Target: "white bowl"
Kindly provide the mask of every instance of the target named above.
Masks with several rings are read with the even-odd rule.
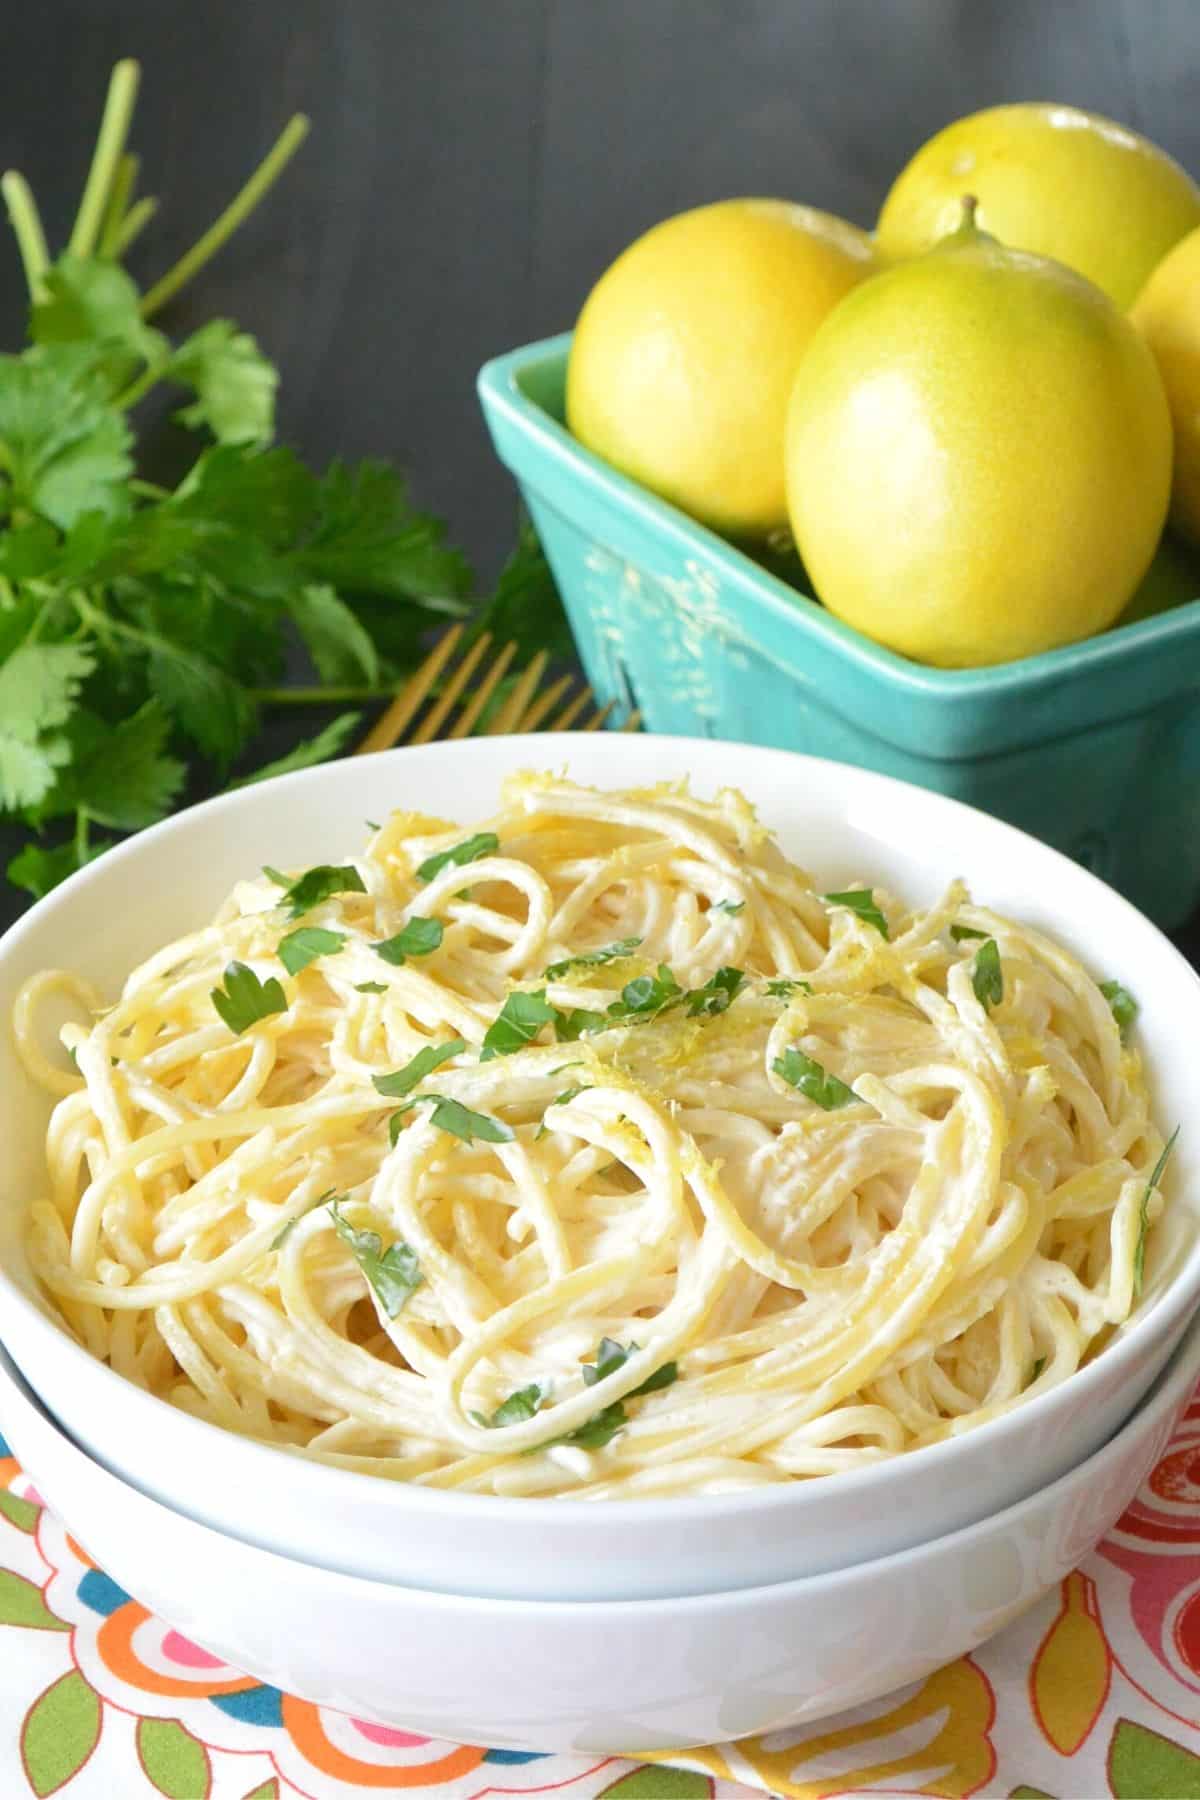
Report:
[[[153,1613],[233,1667],[308,1700],[399,1728],[460,1742],[557,1751],[646,1752],[717,1742],[813,1722],[916,1681],[975,1647],[1022,1613],[1080,1562],[1118,1519],[1160,1456],[1200,1374],[1200,1323],[1196,1324],[1154,1390],[1113,1440],[1048,1488],[979,1523],[879,1561],[783,1584],[674,1599],[580,1603],[475,1599],[367,1581],[271,1554],[192,1522],[109,1475],[54,1426],[8,1360],[0,1355],[0,1429],[42,1494],[100,1567]]]
[[[115,1473],[191,1517],[288,1555],[399,1583],[468,1594],[597,1599],[703,1592],[773,1582],[865,1561],[962,1527],[1046,1485],[1107,1441],[1162,1370],[1200,1298],[1200,1134],[1195,1132],[1200,983],[1178,951],[1127,902],[1075,864],[1025,835],[947,799],[864,771],[772,750],[699,740],[578,734],[440,744],[337,763],[223,796],[136,837],[49,895],[0,941],[0,1020],[25,977],[47,964],[77,967],[107,993],[148,952],[207,919],[237,880],[266,861],[289,867],[333,859],[362,847],[365,820],[400,804],[469,821],[493,811],[503,775],[535,765],[605,786],[638,785],[688,774],[701,794],[732,782],[754,799],[788,851],[832,888],[854,877],[880,880],[915,901],[931,901],[950,877],[964,873],[980,898],[1062,938],[1099,974],[1118,976],[1142,1002],[1139,1030],[1163,1128],[1185,1121],[1169,1181],[1170,1207],[1151,1240],[1143,1302],[1103,1354],[1057,1389],[964,1436],[855,1472],[738,1495],[589,1505],[442,1493],[315,1465],[203,1424],[127,1383],[83,1352],[35,1295],[21,1244],[28,1199],[42,1184],[46,1100],[33,1090],[0,1028],[0,1335],[17,1364],[70,1434]]]

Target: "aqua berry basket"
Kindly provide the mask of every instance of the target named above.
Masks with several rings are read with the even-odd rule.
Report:
[[[559,584],[588,678],[600,699],[640,709],[648,730],[702,735],[795,749],[874,769],[955,797],[1019,826],[1066,852],[1121,890],[1165,929],[1183,924],[1200,900],[1200,600],[1046,655],[981,670],[943,671],[916,664],[868,641],[750,557],[583,450],[562,424],[569,334],[533,344],[487,363],[478,378],[481,403],[498,455],[516,477]]]

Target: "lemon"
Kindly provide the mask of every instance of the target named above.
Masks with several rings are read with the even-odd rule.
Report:
[[[977,196],[979,225],[1011,246],[1056,258],[1096,282],[1122,309],[1130,306],[1152,269],[1179,239],[1200,224],[1200,189],[1177,163],[1145,138],[1098,115],[1056,104],[1016,104],[990,108],[954,122],[929,140],[912,158],[888,193],[878,224],[879,251],[889,260],[915,255],[930,247],[957,224],[962,195]]]
[[[1171,516],[1178,529],[1195,542],[1200,542],[1200,228],[1180,241],[1154,271],[1130,313],[1154,353],[1167,394],[1175,432],[1175,457]]]
[[[847,623],[912,658],[946,666],[982,665],[1020,658],[1101,631],[1117,617],[1151,561],[1163,526],[1170,489],[1171,429],[1165,396],[1152,356],[1128,319],[1096,288],[1058,263],[1006,248],[968,224],[927,255],[893,267],[848,296],[818,331],[798,370],[788,420],[787,467],[790,513],[798,550],[824,604]]]
[[[711,204],[667,219],[634,242],[603,275],[585,302],[574,335],[567,376],[567,421],[574,435],[596,454],[697,518],[731,535],[764,536],[786,519],[782,442],[788,397],[799,358],[817,326],[838,300],[876,266],[869,236],[840,219],[805,207],[771,199],[741,199]]]

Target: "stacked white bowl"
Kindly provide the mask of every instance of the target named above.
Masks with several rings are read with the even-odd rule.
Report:
[[[1165,1218],[1152,1235],[1143,1297],[1132,1320],[1071,1380],[976,1431],[856,1472],[741,1494],[589,1505],[444,1493],[327,1467],[217,1430],[122,1380],[78,1346],[36,1292],[22,1250],[28,1198],[42,1186],[46,1100],[33,1090],[0,1027],[0,1341],[0,1431],[90,1554],[141,1602],[224,1660],[303,1697],[428,1735],[530,1749],[648,1751],[722,1740],[819,1718],[906,1684],[978,1644],[1060,1580],[1113,1524],[1158,1456],[1200,1373],[1200,1187],[1192,1143],[1194,1044],[1200,1040],[1200,982],[1167,940],[1113,892],[1055,852],[952,801],[860,771],[761,749],[688,740],[566,736],[431,746],[311,770],[198,807],[108,855],[37,906],[0,943],[0,1021],[25,978],[44,966],[73,966],[107,993],[149,952],[207,918],[236,881],[263,861],[298,867],[354,853],[364,819],[401,804],[471,820],[494,810],[499,781],[510,769],[545,766],[602,786],[637,786],[687,773],[700,794],[732,782],[754,798],[786,849],[829,886],[865,876],[923,902],[959,873],[990,903],[1060,937],[1092,968],[1117,971],[1141,1002],[1140,1036],[1162,1124],[1183,1123]]]

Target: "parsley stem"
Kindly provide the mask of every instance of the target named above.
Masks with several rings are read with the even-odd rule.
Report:
[[[124,218],[116,237],[113,253],[114,258],[121,258],[158,210],[158,201],[151,197],[145,197],[135,203]]]
[[[95,254],[102,259],[117,256],[119,236],[137,180],[140,164],[137,156],[127,152],[120,156],[112,182],[105,210],[105,214]]]
[[[260,705],[319,705],[328,703],[361,702],[394,697],[407,678],[401,677],[391,686],[372,687],[362,686],[304,686],[277,688],[251,688],[246,690],[249,700]]]
[[[123,411],[128,409],[138,401],[162,378],[166,371],[166,364],[148,367],[124,390],[111,401],[112,406]]]
[[[89,815],[85,808],[77,808],[76,813],[76,820],[74,836],[74,845],[77,862],[81,868],[88,861],[90,821]]]
[[[92,254],[125,146],[140,81],[140,65],[132,59],[121,59],[113,69],[92,161],[68,245],[68,253],[83,259]]]
[[[236,196],[191,249],[173,265],[143,297],[140,311],[148,319],[211,259],[257,205],[277,179],[308,133],[309,119],[298,112],[288,123],[272,148]]]
[[[128,484],[131,492],[140,497],[155,500],[165,500],[172,497],[171,490],[158,484],[134,477]]]
[[[15,170],[8,170],[0,180],[0,186],[17,243],[31,301],[35,303],[44,298],[43,277],[49,265],[49,254],[39,212],[31,190],[24,176]]]

